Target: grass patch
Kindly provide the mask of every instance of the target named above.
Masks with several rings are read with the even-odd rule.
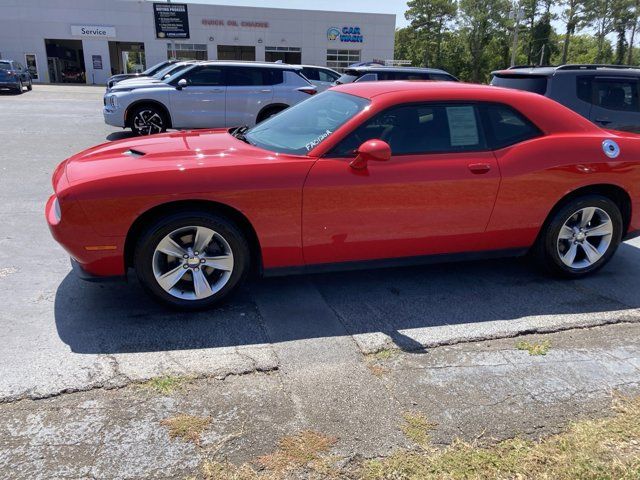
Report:
[[[398,353],[396,349],[385,348],[374,353],[368,355],[371,359],[379,361],[383,361],[388,360],[392,358],[398,354],[396,353]]]
[[[162,394],[169,394],[177,389],[181,388],[192,379],[186,377],[166,376],[161,377],[156,377],[140,384],[140,386],[144,389],[156,392]]]
[[[546,355],[550,349],[551,343],[547,340],[539,343],[532,343],[525,341],[519,341],[516,345],[517,350],[526,350],[530,355],[535,356],[539,356]]]
[[[336,443],[337,439],[311,430],[306,430],[295,435],[283,437],[280,441],[277,450],[270,454],[258,458],[258,463],[266,469],[277,472],[281,472],[300,468],[312,462],[316,462],[320,459],[320,455],[326,452]]]
[[[418,412],[405,412],[403,415],[404,423],[401,428],[405,436],[421,447],[426,448],[430,442],[430,433],[437,425],[433,423],[430,423],[422,413]]]
[[[443,450],[432,449],[421,453],[409,452],[398,452],[390,457],[365,462],[354,477],[366,480],[388,479],[401,480],[433,480],[437,479],[462,480],[506,479],[531,480],[572,480],[576,479],[593,480],[637,480],[640,476],[640,400],[616,399],[614,407],[618,415],[607,418],[574,423],[564,432],[538,442],[515,439],[502,442],[494,446],[484,448],[458,441]]]
[[[204,431],[210,424],[212,420],[211,417],[200,417],[182,414],[177,416],[165,419],[160,422],[160,424],[168,428],[170,438],[180,438],[185,441],[190,441],[200,447],[201,436]]]
[[[334,445],[337,439],[314,431],[307,430],[291,436],[286,436],[281,439],[276,452],[257,458],[258,469],[247,463],[237,466],[229,462],[222,462],[211,460],[205,461],[200,471],[205,480],[278,480],[286,478],[297,478],[291,473],[306,470],[309,478],[337,479],[342,477],[341,472],[332,465],[336,457],[322,455]]]

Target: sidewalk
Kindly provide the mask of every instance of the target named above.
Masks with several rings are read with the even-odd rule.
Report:
[[[13,479],[86,478],[200,478],[206,461],[256,464],[258,457],[262,466],[295,459],[279,453],[283,448],[283,437],[313,444],[329,464],[342,466],[362,458],[386,456],[399,449],[414,449],[422,426],[429,424],[431,445],[447,445],[457,438],[487,444],[517,436],[536,439],[559,431],[576,419],[609,416],[613,391],[636,396],[640,390],[640,324],[622,324],[435,348],[418,353],[387,350],[362,356],[350,336],[338,336],[340,325],[335,324],[336,336],[288,342],[284,339],[274,345],[280,368],[267,372],[228,376],[224,379],[169,377],[112,390],[98,389],[39,400],[24,400],[0,405],[0,477]],[[317,459],[316,453],[302,452],[302,459]],[[323,477],[323,469],[315,469],[314,478]],[[296,325],[274,326],[284,332]],[[315,305],[311,297],[306,304]]]

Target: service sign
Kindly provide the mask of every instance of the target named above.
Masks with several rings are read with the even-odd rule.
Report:
[[[186,39],[190,38],[187,4],[161,3],[153,3],[156,37],[162,39]]]
[[[86,25],[71,25],[71,34],[75,36],[89,37],[110,38],[116,38],[116,28],[112,26]]]

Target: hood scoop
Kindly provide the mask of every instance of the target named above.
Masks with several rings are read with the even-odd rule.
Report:
[[[145,153],[138,150],[130,149],[129,149],[122,153],[125,155],[132,156],[130,157],[137,158],[145,155]]]

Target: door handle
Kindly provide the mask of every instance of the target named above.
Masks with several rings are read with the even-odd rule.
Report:
[[[473,173],[476,174],[483,174],[488,173],[491,169],[491,165],[486,163],[473,163],[468,165],[469,170]]]
[[[599,118],[595,119],[596,122],[603,125],[607,125],[613,122],[609,120],[604,118]]]
[[[269,93],[272,91],[269,89],[262,89],[261,92],[264,93]]]

